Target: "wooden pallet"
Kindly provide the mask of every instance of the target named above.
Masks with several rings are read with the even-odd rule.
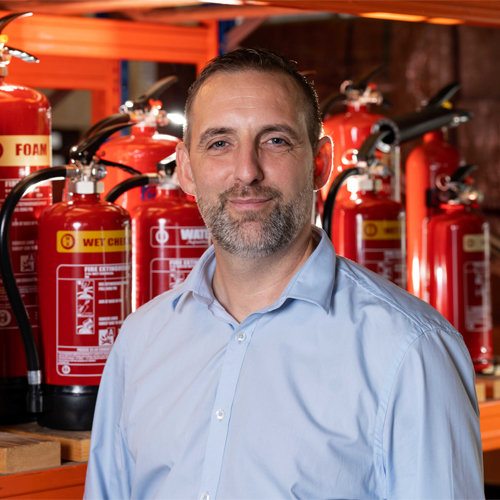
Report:
[[[61,445],[61,459],[76,462],[84,462],[88,461],[90,445],[91,431],[65,431],[48,429],[41,426],[35,422],[29,423],[0,427],[0,431],[39,438],[58,441]]]
[[[5,432],[0,432],[0,473],[5,474],[9,474],[59,466],[61,463],[61,446],[59,442],[49,439],[23,435],[17,435]]]

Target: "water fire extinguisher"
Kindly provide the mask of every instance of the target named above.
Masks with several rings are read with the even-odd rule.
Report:
[[[423,229],[424,221],[429,217],[441,211],[440,206],[429,206],[428,189],[436,190],[442,179],[453,174],[460,165],[460,153],[447,141],[443,128],[426,133],[423,137],[423,142],[411,151],[406,162],[406,186],[407,234],[408,259],[407,263],[408,277],[408,291],[423,299],[424,264],[422,260],[424,251],[423,244]],[[441,90],[427,103],[426,108],[434,107],[449,106],[448,100],[460,89],[460,83],[452,83]],[[460,122],[468,120],[472,115],[461,115]]]
[[[472,211],[482,199],[481,193],[472,185],[466,181],[467,176],[475,169],[475,164],[459,167],[452,176],[447,176],[446,181],[439,191],[431,194],[440,205],[441,213],[431,216],[426,222],[424,236],[424,247],[425,267],[424,298],[445,317],[463,337],[472,359],[476,371],[480,371],[490,366],[493,358],[490,278],[489,225],[482,217]]]
[[[370,135],[374,124],[384,117],[379,114],[371,112],[369,108],[371,104],[381,105],[385,99],[372,82],[383,70],[383,65],[373,71],[357,82],[347,80],[342,83],[339,93],[330,95],[320,106],[323,118],[323,125],[325,134],[331,136],[334,145],[333,150],[333,172],[328,182],[321,190],[321,198],[325,201],[331,185],[336,176],[346,169],[355,166],[357,162],[357,153],[362,144]],[[345,104],[346,108],[344,113],[331,114],[337,104]],[[349,193],[345,187],[338,192],[338,199],[349,198]],[[378,145],[387,153],[390,149],[384,142]]]
[[[351,259],[387,278],[404,288],[406,284],[406,254],[404,217],[404,208],[400,202],[378,195],[377,190],[379,179],[388,173],[385,166],[377,157],[376,152],[382,142],[392,147],[449,124],[462,115],[463,111],[440,108],[430,108],[422,112],[403,115],[392,120],[384,118],[372,126],[373,133],[364,141],[357,154],[357,165],[342,172],[337,176],[332,184],[324,206],[323,227],[331,239],[338,254]],[[349,179],[351,197],[337,200],[337,196],[343,183]]]
[[[0,19],[0,204],[3,204],[8,194],[15,184],[24,177],[42,168],[51,167],[51,112],[49,102],[44,95],[33,89],[4,82],[12,55],[28,63],[38,63],[37,59],[24,51],[7,46],[8,36],[1,33],[9,23],[20,17],[31,16],[31,13],[15,13]],[[38,337],[38,304],[36,262],[35,256],[37,248],[38,219],[43,209],[51,204],[51,187],[46,185],[37,187],[25,196],[14,212],[10,234],[12,243],[10,249],[12,257],[14,272],[19,281],[20,290],[35,337]],[[14,315],[2,284],[0,284],[0,423],[18,422],[30,418],[26,411],[26,398],[28,387],[26,376],[26,363],[23,346]]]
[[[113,202],[121,195],[131,188],[152,185],[157,187],[157,198],[144,201],[132,211],[133,257],[133,306],[134,310],[158,295],[175,287],[183,282],[201,256],[209,246],[209,235],[199,212],[196,202],[187,199],[175,179],[175,153],[157,164],[158,173],[132,177],[118,185],[107,194],[105,200]]]
[[[176,145],[181,141],[176,137],[158,133],[157,127],[169,124],[169,115],[166,111],[161,109],[162,103],[156,99],[167,89],[179,79],[173,75],[159,80],[138,98],[132,101],[127,101],[120,109],[121,114],[126,115],[124,119],[134,121],[130,135],[113,138],[104,144],[98,152],[98,156],[105,159],[132,167],[142,174],[151,173],[156,173],[156,163],[175,152]],[[154,185],[147,188],[135,189],[127,192],[115,202],[130,212],[142,201],[151,198],[157,194]],[[104,179],[106,193],[116,185],[129,177],[127,173],[114,168]],[[96,125],[97,128],[108,125],[106,120]],[[113,115],[110,119],[115,121],[118,115]]]
[[[104,365],[123,321],[130,312],[131,250],[130,217],[123,208],[100,200],[106,171],[95,154],[101,143],[118,130],[130,124],[125,123],[107,128],[84,140],[71,150],[72,165],[43,169],[28,176],[17,184],[8,195],[0,213],[0,266],[6,290],[22,335],[27,359],[29,391],[28,410],[38,414],[38,422],[45,427],[68,430],[90,430],[99,383]],[[38,351],[30,324],[19,291],[9,255],[9,228],[13,212],[24,194],[39,183],[58,178],[68,179],[69,200],[54,204],[43,211],[39,221],[38,269],[41,330],[40,352],[44,367],[44,383],[43,387]]]

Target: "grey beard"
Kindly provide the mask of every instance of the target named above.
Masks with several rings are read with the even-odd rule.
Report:
[[[217,204],[210,204],[196,193],[199,210],[206,225],[213,239],[222,249],[235,256],[242,258],[253,258],[266,257],[287,246],[297,235],[311,217],[314,183],[311,173],[310,181],[295,198],[287,203],[283,203],[283,195],[279,190],[264,186],[236,186],[220,194]],[[255,196],[274,199],[275,205],[271,212],[263,215],[256,213],[249,213],[237,218],[230,215],[227,210],[227,203],[229,199],[237,197],[248,197]],[[246,223],[260,222],[259,228],[245,228]]]

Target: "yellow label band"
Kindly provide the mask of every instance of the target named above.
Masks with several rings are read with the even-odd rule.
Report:
[[[366,220],[362,222],[362,240],[396,240],[401,238],[402,232],[402,223],[399,221],[373,220]]]
[[[51,135],[0,135],[0,167],[21,166],[50,166],[51,162]]]
[[[484,234],[469,234],[463,236],[463,251],[467,253],[472,252],[484,252],[486,247],[486,242]]]
[[[115,252],[127,251],[131,249],[131,242],[130,231],[126,230],[106,230],[102,231],[57,231],[57,253],[92,253]]]

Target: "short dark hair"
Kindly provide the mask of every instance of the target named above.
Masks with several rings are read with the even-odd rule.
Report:
[[[185,107],[186,124],[184,130],[184,140],[189,150],[191,139],[191,133],[189,124],[194,100],[199,90],[210,77],[217,73],[233,73],[250,70],[265,73],[274,73],[287,75],[294,81],[302,92],[307,110],[306,118],[310,143],[314,148],[319,140],[322,129],[322,124],[317,95],[311,83],[296,68],[296,63],[273,51],[259,48],[243,48],[221,55],[213,59],[206,64],[196,80],[189,89]]]

